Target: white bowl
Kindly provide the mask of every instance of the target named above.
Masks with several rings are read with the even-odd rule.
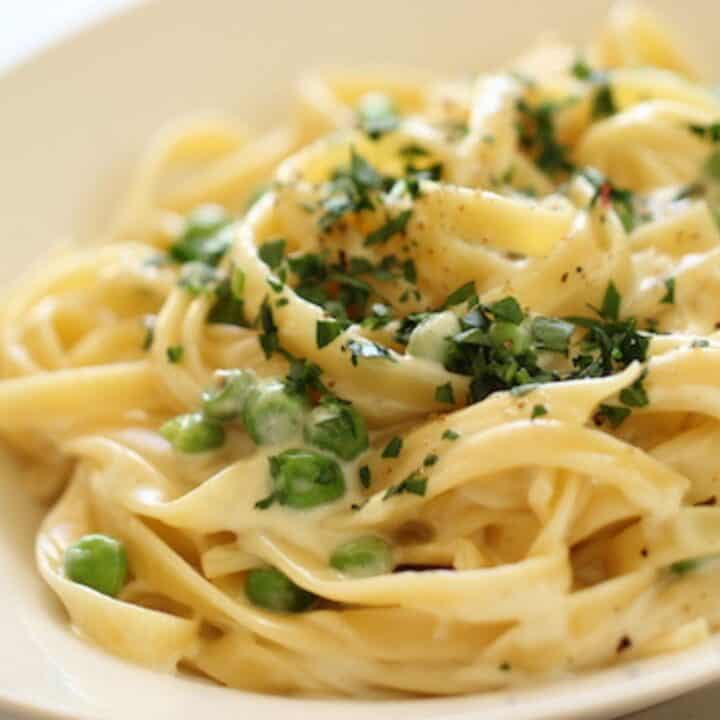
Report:
[[[89,239],[98,231],[123,186],[133,160],[154,129],[173,116],[195,109],[232,108],[249,121],[262,124],[287,108],[293,79],[301,68],[331,62],[357,65],[389,62],[465,72],[499,62],[523,48],[540,30],[555,29],[564,38],[588,38],[609,3],[602,0],[516,0],[504,3],[455,0],[370,0],[349,4],[336,0],[240,2],[236,0],[178,0],[141,6],[89,30],[44,53],[0,79],[0,159],[0,223],[3,239],[0,284],[15,276],[45,248],[63,238]],[[318,720],[389,720],[400,717],[505,720],[611,718],[657,703],[720,677],[720,641],[683,654],[635,664],[536,689],[463,698],[392,702],[318,701],[271,698],[224,689],[131,666],[106,655],[73,635],[58,603],[37,577],[32,557],[33,534],[43,511],[24,496],[20,474],[0,453],[0,566],[2,573],[0,609],[0,711],[39,717],[152,720],[212,715],[213,720],[261,717],[268,720],[308,717]],[[720,19],[720,5],[715,2],[654,0],[651,4],[667,15],[694,47],[713,50]]]

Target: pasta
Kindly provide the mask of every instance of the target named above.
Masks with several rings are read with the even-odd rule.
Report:
[[[503,69],[462,82],[400,69],[318,72],[301,80],[293,123],[258,136],[222,115],[202,115],[171,124],[152,140],[104,245],[57,250],[11,287],[0,310],[0,436],[23,465],[29,492],[53,505],[37,535],[37,566],[80,634],[118,656],[169,672],[193,672],[234,688],[281,694],[368,697],[459,694],[515,687],[682,649],[707,639],[719,626],[720,468],[714,451],[720,438],[720,96],[704,86],[663,25],[641,6],[618,5],[588,49],[543,43]]]

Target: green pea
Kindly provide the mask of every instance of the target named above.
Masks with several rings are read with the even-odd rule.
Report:
[[[219,389],[207,391],[202,395],[202,408],[205,415],[212,418],[223,421],[231,420],[239,416],[250,393],[257,383],[256,375],[250,370],[235,369],[219,371],[216,375],[221,385]]]
[[[514,355],[522,354],[531,348],[531,337],[529,332],[524,326],[502,321],[493,323],[489,331],[489,336],[492,344],[499,348],[504,348]]]
[[[74,582],[91,588],[99,592],[112,597],[117,596],[125,584],[128,568],[126,551],[122,543],[111,537],[100,534],[92,534],[84,536],[67,548],[64,558],[64,571],[67,578]]]
[[[285,574],[274,568],[257,568],[249,571],[246,579],[245,590],[246,595],[252,604],[265,609],[276,612],[302,612],[311,607],[316,600],[316,596],[293,583]]]
[[[306,410],[306,402],[299,396],[289,393],[284,383],[278,380],[272,380],[262,383],[250,391],[244,406],[242,416],[247,431],[257,445],[282,443],[298,435],[301,430]]]
[[[350,405],[337,400],[332,400],[317,406],[310,414],[305,426],[304,434],[306,442],[310,444],[333,453],[345,460],[352,460],[368,448],[368,433],[364,419],[356,409]]]
[[[291,449],[269,459],[271,474],[273,482],[273,495],[277,503],[299,509],[307,509],[337,500],[345,494],[345,481],[343,473],[337,461],[312,450],[302,449]]]
[[[178,416],[168,421],[160,428],[160,432],[173,446],[176,450],[186,453],[198,453],[208,451],[222,446],[225,438],[225,433],[223,428],[217,421],[207,418],[201,413],[192,413]]]
[[[338,546],[330,556],[330,562],[331,566],[350,576],[359,578],[385,574],[391,572],[394,566],[391,547],[385,540],[377,536],[364,536],[346,542]]]
[[[461,328],[460,322],[455,314],[449,311],[434,313],[420,323],[410,335],[407,347],[408,354],[443,364],[447,359],[451,346],[449,338],[460,332]]]

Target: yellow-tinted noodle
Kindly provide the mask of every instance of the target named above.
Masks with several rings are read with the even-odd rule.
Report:
[[[257,136],[220,114],[175,121],[152,140],[104,247],[57,251],[9,290],[0,309],[0,435],[24,463],[27,489],[44,498],[60,494],[37,535],[37,565],[79,631],[111,653],[170,672],[191,668],[231,687],[275,693],[364,697],[483,692],[683,648],[706,639],[720,624],[716,555],[720,555],[719,462],[720,422],[720,178],[720,99],[701,83],[663,25],[645,9],[614,7],[590,48],[540,45],[500,72],[457,81],[392,68],[318,73],[302,79],[291,123]],[[486,306],[512,295],[527,317],[597,316],[611,286],[619,293],[621,318],[653,331],[646,356],[598,377],[576,377],[561,354],[542,356],[564,379],[521,392],[499,391],[468,404],[471,377],[443,366],[422,352],[409,353],[395,335],[399,325],[344,324],[319,348],[316,327],[331,318],[268,265],[263,243],[281,237],[290,256],[324,252],[374,263],[393,254],[392,274],[369,279],[395,318],[442,305],[449,294],[469,282]],[[370,429],[369,449],[341,464],[347,489],[340,499],[306,511],[276,502],[266,509],[255,508],[272,488],[268,457],[306,444],[301,434],[257,447],[238,416],[224,424],[225,442],[209,452],[178,453],[158,431],[171,417],[197,411],[217,369],[251,369],[259,379],[285,377],[291,356],[315,364],[326,387],[352,404]],[[188,292],[188,268],[166,258],[189,212],[204,204],[220,204],[231,219],[227,251],[214,272],[242,289],[244,323],[212,323],[217,294]],[[65,548],[87,533],[104,533],[124,542],[129,560],[129,581],[115,599],[69,581],[62,572]],[[328,182],[354,155],[385,176],[405,176],[407,162],[432,171],[375,198],[370,208],[346,214],[324,232]],[[319,599],[304,613],[275,613],[250,603],[243,589],[251,569],[271,565]],[[329,556],[338,545],[367,536],[390,551],[396,571],[366,577],[334,568]],[[267,357],[257,340],[269,330],[253,323],[270,306],[281,351]],[[375,135],[365,109],[390,106],[390,125]],[[553,135],[537,132],[538,108],[549,108]],[[352,359],[352,349],[371,343],[381,356]],[[378,240],[377,230],[390,220],[399,226]],[[581,328],[572,337],[574,355],[580,353]]]

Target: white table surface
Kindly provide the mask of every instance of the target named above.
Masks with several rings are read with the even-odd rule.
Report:
[[[98,20],[138,0],[0,0],[2,21],[0,25],[0,72],[11,65],[24,59],[38,49],[87,24]],[[720,716],[720,685],[699,691],[680,699],[632,716],[624,720],[714,720]],[[16,719],[0,713],[0,720],[12,720]]]

